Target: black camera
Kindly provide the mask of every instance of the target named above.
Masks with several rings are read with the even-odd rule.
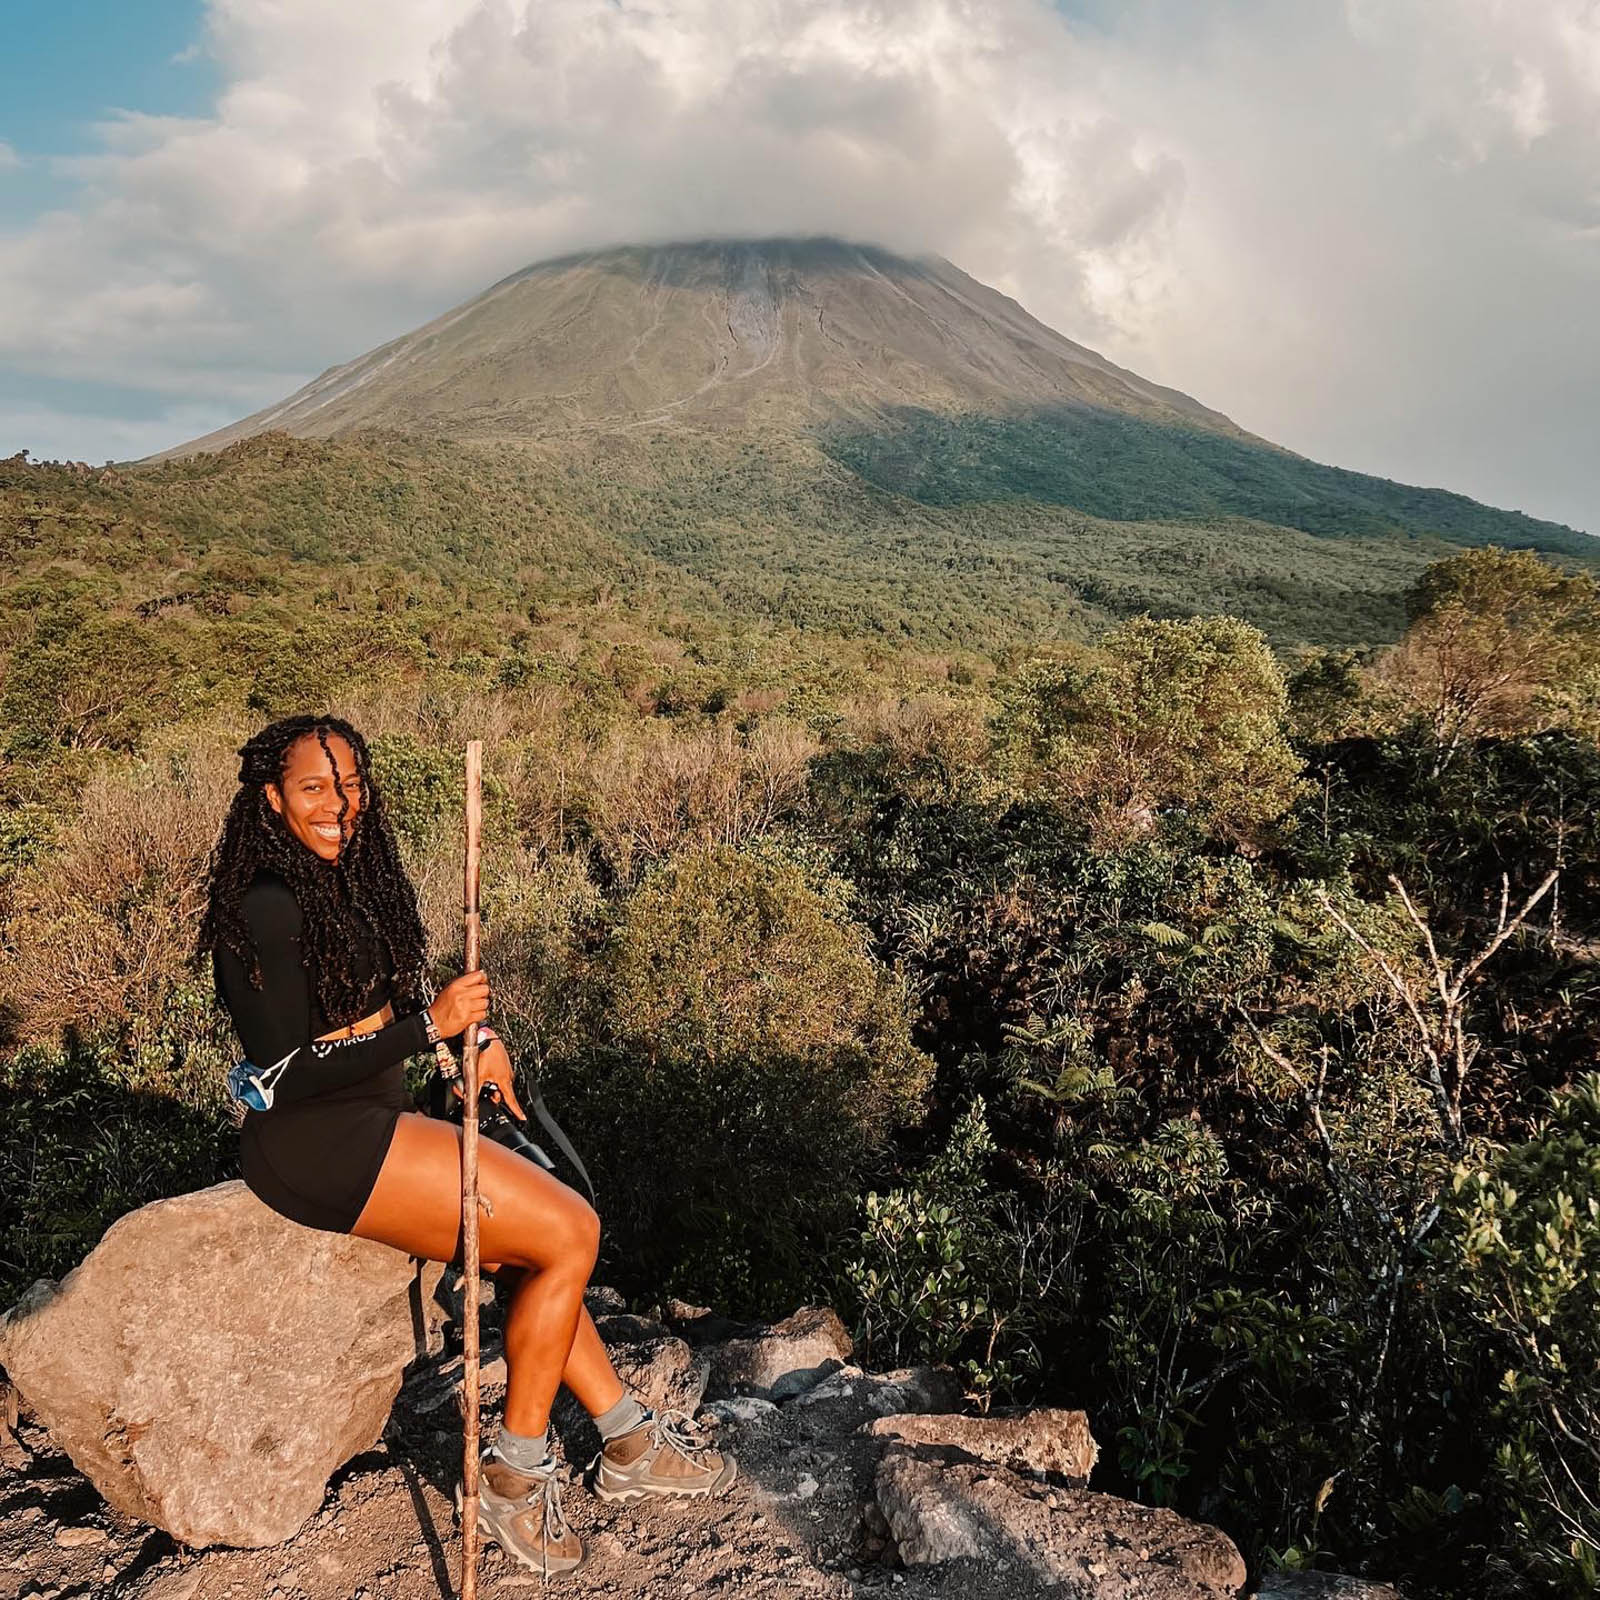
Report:
[[[479,1090],[479,1129],[481,1134],[493,1139],[552,1173],[556,1171],[553,1159],[524,1132],[502,1101],[497,1086],[486,1082]],[[464,1100],[452,1094],[448,1086],[459,1079],[447,1079],[437,1070],[428,1083],[429,1115],[461,1123],[464,1116]]]

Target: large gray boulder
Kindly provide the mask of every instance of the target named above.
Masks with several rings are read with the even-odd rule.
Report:
[[[311,1230],[279,1217],[236,1181],[144,1206],[117,1221],[82,1263],[58,1283],[40,1281],[0,1321],[0,1363],[55,1441],[116,1509],[158,1526],[186,1545],[270,1546],[289,1539],[319,1506],[331,1473],[379,1440],[407,1364],[436,1346],[441,1312],[433,1297],[442,1266],[418,1266],[398,1250],[368,1241]]]

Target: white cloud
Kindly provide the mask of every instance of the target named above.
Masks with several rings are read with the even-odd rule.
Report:
[[[23,165],[22,159],[11,145],[0,139],[0,172],[17,168]]]
[[[1339,0],[1287,8],[1265,0],[1127,0],[1091,29],[1039,0],[312,0],[211,0],[207,44],[226,85],[208,119],[123,117],[104,127],[99,153],[59,167],[71,203],[0,239],[0,359],[23,371],[128,385],[245,411],[534,259],[595,244],[699,235],[834,232],[940,253],[1012,292],[1060,329],[1307,452],[1600,526],[1600,474],[1585,443],[1600,406],[1600,333],[1590,312],[1600,272],[1600,12],[1590,0]]]
[[[1295,9],[1292,23],[1275,26],[1263,8],[1246,28],[1236,7],[1175,74],[1141,61],[1145,119],[1180,145],[1189,186],[1172,250],[1184,269],[1154,315],[1118,355],[1227,409],[1247,426],[1319,457],[1412,481],[1439,484],[1600,531],[1600,477],[1591,443],[1600,415],[1600,322],[1590,310],[1600,286],[1600,9],[1584,0],[1350,0],[1343,11]]]

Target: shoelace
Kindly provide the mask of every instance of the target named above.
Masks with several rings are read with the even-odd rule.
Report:
[[[532,1473],[538,1481],[523,1498],[523,1504],[532,1506],[535,1500],[542,1500],[541,1582],[549,1577],[548,1559],[552,1544],[565,1541],[572,1531],[564,1513],[558,1463],[553,1454],[549,1454]]]
[[[680,1409],[665,1409],[655,1414],[652,1425],[652,1443],[669,1446],[697,1465],[701,1465],[701,1458],[710,1453],[711,1447],[689,1415]]]

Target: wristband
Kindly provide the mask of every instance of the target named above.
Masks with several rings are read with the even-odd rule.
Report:
[[[429,1008],[424,1007],[422,1014],[427,1041],[430,1046],[437,1046],[442,1043],[442,1036]]]

